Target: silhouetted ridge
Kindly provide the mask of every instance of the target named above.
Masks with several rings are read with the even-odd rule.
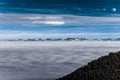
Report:
[[[56,80],[120,80],[120,52],[116,52],[114,53],[109,53],[109,54],[108,56],[100,57],[99,59],[95,60],[80,68],[68,75],[62,78]]]

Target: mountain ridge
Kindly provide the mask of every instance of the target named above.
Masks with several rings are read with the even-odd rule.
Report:
[[[96,60],[94,60],[86,65],[78,69],[70,74],[68,74],[68,75],[61,78],[55,80],[120,80],[120,51],[116,52],[112,52],[108,54],[110,55],[103,56],[99,58]]]

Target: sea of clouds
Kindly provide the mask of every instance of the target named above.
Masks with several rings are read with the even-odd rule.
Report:
[[[82,66],[95,59],[96,59],[101,56],[107,55],[109,52],[118,51],[120,47],[120,42],[97,42],[85,42],[87,41],[79,42],[38,42],[40,41],[36,42],[15,42],[1,41],[0,44],[0,80],[41,80],[49,80],[61,77],[62,76],[66,75],[71,72]]]

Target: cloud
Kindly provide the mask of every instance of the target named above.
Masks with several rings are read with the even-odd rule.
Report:
[[[26,37],[50,37],[48,36],[53,37],[82,37],[86,36],[87,37],[92,36],[90,37],[104,36],[104,34],[102,35],[100,34],[102,33],[109,33],[105,35],[109,36],[108,37],[113,34],[109,34],[112,33],[120,32],[119,31],[120,21],[120,17],[97,17],[85,16],[67,15],[52,15],[34,14],[0,14],[0,29],[3,30],[9,30],[13,31],[13,32],[18,30],[18,32],[16,33],[11,34],[11,32],[7,34],[4,35],[3,31],[0,36],[2,38],[7,38],[14,36],[14,38],[21,37],[19,38]],[[98,35],[94,36],[96,35],[93,35],[97,33],[98,32],[102,32]],[[34,34],[31,32],[28,31],[34,31],[35,34]],[[80,34],[78,33],[84,33],[87,35]],[[21,30],[24,32],[19,32],[19,30]],[[116,37],[115,36],[115,35],[119,36],[116,34],[112,36]],[[70,34],[73,32],[75,34]],[[41,32],[41,34],[39,33],[36,32]],[[90,33],[94,33],[94,34],[90,34]],[[64,34],[61,34],[62,32]],[[86,33],[89,32],[88,34]],[[60,34],[58,34],[59,32]],[[41,36],[42,35],[44,36]]]
[[[21,19],[25,20],[29,20],[27,21],[32,20],[32,23],[35,24],[41,24],[54,25],[61,25],[65,24],[65,23],[62,16],[60,17],[56,16],[44,15],[36,15],[38,16],[33,16],[21,17]]]
[[[20,25],[26,27],[24,26],[29,27],[34,27],[38,25],[40,26],[41,25],[52,26],[50,25],[57,26],[61,25],[64,26],[82,26],[97,25],[95,26],[104,25],[120,25],[119,22],[120,24],[120,15],[115,15],[112,17],[98,17],[88,16],[84,16],[68,15],[51,15],[35,14],[5,14],[1,13],[0,16],[0,25],[4,24],[2,23],[9,24],[18,24],[20,27]],[[114,17],[115,16],[117,17]]]
[[[42,19],[44,17],[37,16],[33,16],[35,17],[21,17],[21,19],[25,19],[32,20]]]
[[[34,24],[42,24],[55,25],[62,25],[66,23],[63,21],[33,21]]]
[[[95,32],[91,33],[86,33],[88,32],[80,33],[71,33],[73,32],[69,33],[56,33],[58,32],[54,33],[48,33],[44,32],[30,31],[23,31],[17,30],[19,31],[15,30],[17,31],[11,30],[0,30],[0,39],[16,39],[20,38],[24,39],[33,38],[61,38],[74,37],[72,38],[76,37],[89,38],[114,38],[112,37],[117,38],[119,38],[120,33],[100,33],[96,32],[94,33]]]

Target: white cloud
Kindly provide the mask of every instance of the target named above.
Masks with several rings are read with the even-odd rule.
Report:
[[[34,26],[35,24],[35,26],[39,24],[55,25],[72,25],[70,26],[74,25],[75,27],[75,25],[79,26],[90,25],[94,24],[93,25],[97,23],[97,25],[99,25],[103,24],[103,23],[107,25],[107,24],[110,25],[119,25],[115,23],[117,22],[118,23],[120,22],[120,18],[120,15],[115,15],[118,16],[119,16],[119,17],[100,17],[86,16],[82,16],[66,15],[50,15],[34,14],[0,14],[0,22],[3,23],[3,22],[5,23],[9,22],[10,23],[18,23],[24,25],[29,25],[27,24]],[[29,27],[31,27],[30,25]]]
[[[62,20],[63,19],[62,15],[61,17],[57,16],[48,16],[44,17],[45,19],[50,20],[56,20],[54,19],[58,20]]]
[[[41,24],[54,25],[61,25],[65,24],[65,23],[62,16],[57,16],[43,15],[35,16],[31,15],[33,16],[26,16],[28,17],[24,16],[26,17],[21,17],[21,19],[25,20],[32,21],[32,23],[37,24]]]
[[[27,15],[23,17],[19,17],[22,19],[35,20],[41,19],[44,20],[42,19],[47,20],[62,20],[64,18],[61,16],[56,16],[44,15],[37,15],[39,16],[31,15],[27,16],[29,15]]]
[[[33,21],[34,24],[42,24],[55,25],[62,25],[66,23],[63,21]]]
[[[21,19],[25,19],[32,20],[41,19],[43,18],[39,16],[36,16],[32,17],[21,17]]]

